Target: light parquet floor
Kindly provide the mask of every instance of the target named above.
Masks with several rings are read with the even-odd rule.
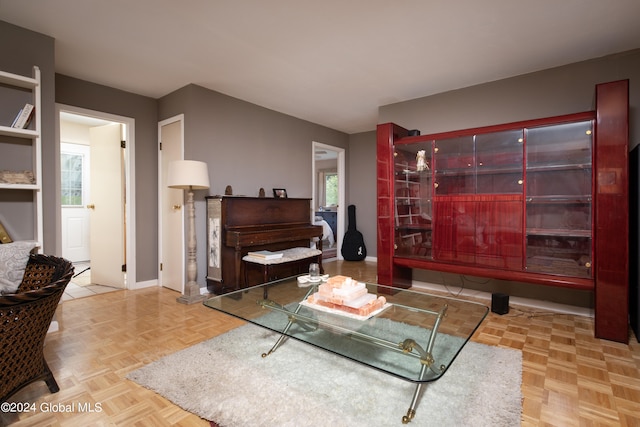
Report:
[[[61,388],[60,392],[51,395],[43,383],[33,383],[14,396],[12,402],[30,402],[35,410],[19,413],[0,413],[0,425],[29,426],[209,426],[207,422],[179,408],[160,396],[124,378],[127,373],[162,357],[225,332],[242,324],[239,320],[197,304],[188,306],[176,303],[177,293],[166,289],[149,288],[135,291],[119,291],[66,301],[57,309],[60,331],[48,335],[45,352],[46,358]],[[508,315],[489,314],[471,339],[486,344],[523,350],[523,374],[522,383],[523,403],[522,426],[640,426],[640,345],[633,336],[628,345],[593,338],[593,319],[573,315],[538,313],[512,307]],[[346,275],[375,283],[377,269],[374,263],[337,261],[325,264],[326,273]],[[215,380],[215,367],[212,367],[212,380]],[[421,402],[424,411],[429,402]]]

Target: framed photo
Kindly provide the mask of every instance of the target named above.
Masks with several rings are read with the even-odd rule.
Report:
[[[275,198],[287,198],[287,193],[286,189],[273,188],[274,199]]]

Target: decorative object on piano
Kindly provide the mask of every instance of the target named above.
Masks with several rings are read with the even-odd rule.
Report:
[[[35,180],[34,175],[32,171],[12,171],[4,170],[0,172],[0,183],[13,184],[34,184]]]
[[[277,188],[273,188],[274,199],[275,198],[288,198],[286,189]]]
[[[259,196],[257,197],[264,198],[265,196],[265,192],[264,188],[260,188],[259,191]]]
[[[348,205],[348,229],[344,236],[341,251],[344,259],[348,261],[360,261],[366,259],[367,252],[363,237],[363,235],[356,229],[356,209],[355,205]]]
[[[195,212],[193,190],[209,189],[209,178],[207,164],[199,161],[185,160],[179,160],[169,163],[167,183],[168,187],[177,189],[188,190],[186,203],[188,216],[187,243],[187,282],[185,286],[183,295],[176,300],[181,303],[190,304],[204,300],[204,296],[200,294],[200,289],[196,282],[197,274],[195,220]]]
[[[231,195],[233,194],[232,187],[231,185],[227,185],[225,189],[225,193],[223,194],[227,195]]]

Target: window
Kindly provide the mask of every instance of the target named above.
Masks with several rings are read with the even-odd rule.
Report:
[[[324,173],[324,196],[325,194],[324,202],[324,206],[338,206],[338,176],[336,172]]]
[[[64,206],[83,206],[83,181],[82,179],[84,158],[83,154],[61,153],[61,204]]]

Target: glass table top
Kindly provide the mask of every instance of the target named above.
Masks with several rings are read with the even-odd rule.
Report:
[[[365,284],[366,291],[359,289],[360,294],[367,292],[363,298],[377,301],[380,307],[372,313],[357,314],[358,310],[328,303],[317,305],[324,300],[318,293],[321,289],[326,296],[327,286],[320,287],[323,283],[300,283],[295,276],[213,297],[204,302],[205,306],[236,317],[278,333],[272,349],[254,349],[265,357],[278,350],[278,354],[270,357],[281,357],[286,351],[286,339],[291,338],[301,341],[403,379],[418,383],[433,381],[443,375],[488,313],[488,307],[477,303],[369,283]]]

